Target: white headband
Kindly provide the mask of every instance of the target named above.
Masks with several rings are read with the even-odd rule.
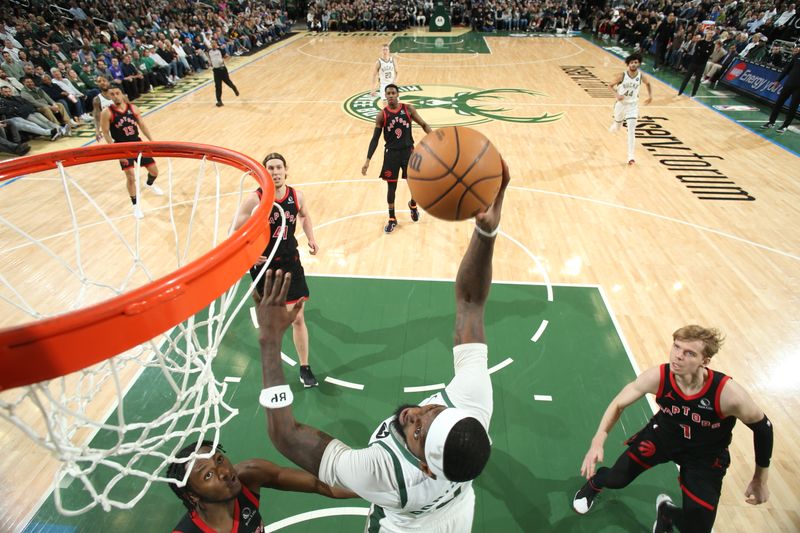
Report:
[[[437,477],[447,479],[444,473],[444,448],[446,440],[453,426],[461,420],[472,416],[464,410],[456,408],[446,408],[434,419],[430,426],[426,437],[425,448],[425,457],[427,465]]]

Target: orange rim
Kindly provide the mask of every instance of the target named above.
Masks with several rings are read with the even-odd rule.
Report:
[[[109,300],[72,312],[38,321],[0,330],[0,391],[51,379],[83,369],[149,340],[198,312],[223,293],[246,273],[267,246],[269,234],[265,231],[274,199],[274,185],[266,169],[252,158],[231,150],[210,145],[176,142],[138,142],[94,146],[18,158],[0,164],[0,183],[26,174],[55,169],[58,161],[67,167],[101,161],[142,156],[205,159],[250,172],[264,191],[258,208],[243,226],[215,248],[187,265],[155,281]]]

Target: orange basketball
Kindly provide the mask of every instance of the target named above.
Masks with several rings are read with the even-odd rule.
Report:
[[[413,198],[422,209],[436,217],[447,220],[463,220],[474,216],[491,205],[500,189],[502,178],[501,155],[484,135],[471,128],[456,126],[435,130],[419,141],[410,157],[408,167],[408,182]]]

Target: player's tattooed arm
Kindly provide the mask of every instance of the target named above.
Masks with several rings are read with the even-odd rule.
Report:
[[[263,383],[265,388],[275,387],[286,384],[281,358],[281,342],[284,333],[292,323],[302,308],[303,300],[299,301],[289,310],[285,304],[291,280],[291,274],[278,271],[267,270],[265,274],[264,295],[257,307],[260,337],[259,339],[262,362]],[[267,408],[268,433],[274,445],[283,455],[308,472],[317,475],[325,449],[333,438],[321,430],[298,422],[293,415],[291,405],[282,408]]]

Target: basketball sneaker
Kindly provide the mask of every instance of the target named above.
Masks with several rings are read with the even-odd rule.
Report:
[[[614,133],[620,130],[620,123],[616,122],[611,123],[613,124],[609,127],[609,132]]]
[[[145,218],[143,213],[138,205],[139,204],[134,204],[133,207],[133,213],[135,218],[137,219],[141,219]]]
[[[772,122],[768,122],[763,124],[759,127],[762,129],[769,129],[773,127],[774,125],[774,123]]]
[[[417,222],[420,219],[419,210],[415,203],[413,208],[412,206],[412,202],[410,200],[408,203],[408,207],[410,208],[411,212],[411,218],[413,222]]]
[[[388,234],[389,233],[393,232],[397,225],[398,225],[396,219],[389,219],[387,223],[384,228],[384,232]]]
[[[300,380],[305,388],[310,388],[316,386],[318,386],[318,382],[313,373],[309,365],[300,365]]]
[[[787,127],[785,126],[781,126],[775,130],[778,135],[783,134],[787,131]]]
[[[675,508],[677,507],[672,503],[672,499],[666,494],[659,494],[656,499],[657,519],[653,526],[653,533],[669,533],[673,532],[672,521],[666,512],[670,507]]]
[[[145,188],[149,191],[158,196],[163,196],[164,194],[163,190],[155,183],[151,185],[145,184]]]
[[[635,160],[633,159],[629,159],[628,162],[629,167],[630,165],[634,165],[635,164]]]
[[[572,505],[575,512],[582,514],[586,514],[592,508],[595,497],[603,490],[595,488],[590,479],[574,496]]]

